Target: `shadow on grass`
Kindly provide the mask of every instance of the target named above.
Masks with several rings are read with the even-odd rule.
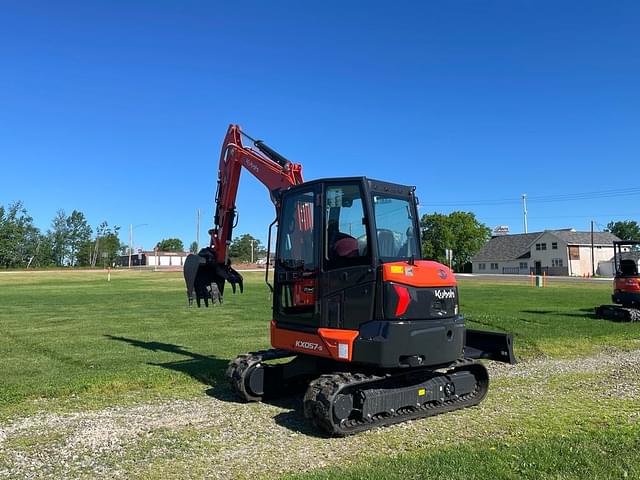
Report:
[[[521,310],[520,313],[532,314],[545,315],[552,315],[570,317],[585,318],[596,319],[595,310],[594,308],[589,309],[587,308],[583,308],[575,311],[565,312],[561,311],[547,310]]]
[[[109,335],[104,336],[111,340],[127,343],[132,346],[152,351],[156,351],[171,353],[188,357],[187,359],[172,362],[158,363],[151,362],[147,364],[172,370],[186,374],[206,385],[212,386],[218,384],[224,377],[224,373],[228,364],[228,360],[200,354],[190,351],[179,345],[152,341],[147,342],[140,340],[125,337]]]
[[[228,360],[200,354],[190,351],[179,345],[152,341],[144,341],[120,336],[104,335],[107,339],[123,342],[135,347],[153,351],[167,352],[188,357],[187,359],[173,362],[157,363],[149,363],[147,364],[184,373],[204,384],[211,387],[204,392],[209,396],[228,403],[245,403],[237,398],[224,379],[224,374],[228,364]],[[287,410],[276,415],[273,420],[279,425],[298,433],[321,438],[327,438],[320,431],[315,429],[304,417],[302,402],[302,393],[276,398],[263,400],[262,402]]]

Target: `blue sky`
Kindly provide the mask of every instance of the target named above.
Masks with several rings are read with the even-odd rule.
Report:
[[[229,123],[238,123],[289,158],[303,164],[305,178],[363,175],[417,186],[422,213],[470,210],[489,226],[508,224],[513,232],[522,232],[520,194],[529,194],[529,231],[570,226],[586,231],[592,218],[601,226],[614,219],[640,219],[640,186],[637,181],[640,129],[640,3],[592,1],[269,2],[153,1],[145,2],[44,2],[4,0],[0,17],[0,205],[22,199],[39,227],[47,229],[57,209],[82,210],[94,226],[103,220],[121,226],[124,242],[128,224],[136,224],[135,244],[149,249],[161,238],[178,236],[188,245],[195,237],[195,209],[202,208],[204,233],[211,223],[220,144]],[[244,173],[237,203],[241,220],[235,233],[249,232],[263,239],[274,212],[266,191],[255,179]],[[578,201],[535,202],[534,197],[635,188],[624,196],[591,195]]]

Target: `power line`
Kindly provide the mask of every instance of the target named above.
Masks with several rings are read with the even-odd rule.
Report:
[[[640,195],[640,188],[627,188],[623,189],[617,189],[561,194],[534,196],[527,196],[528,203],[553,203],[560,202],[606,198],[610,198],[626,196],[635,196]],[[437,206],[442,207],[447,206],[452,207],[475,206],[490,206],[513,205],[520,204],[521,198],[512,197],[512,198],[477,200],[472,200],[465,202],[437,203],[432,203],[426,202],[429,207]]]
[[[528,220],[554,219],[570,218],[603,218],[605,217],[613,219],[618,218],[622,218],[640,216],[640,212],[635,212],[633,213],[603,213],[583,215],[544,215],[528,216]],[[480,216],[486,220],[521,220],[523,216]]]

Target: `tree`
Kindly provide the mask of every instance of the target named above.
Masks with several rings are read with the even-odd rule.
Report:
[[[479,222],[473,213],[457,211],[447,215],[435,213],[423,216],[421,220],[422,234],[422,246],[424,256],[445,263],[446,259],[445,249],[453,250],[453,269],[459,272],[482,247],[490,239],[491,230],[485,225]]]
[[[610,232],[617,236],[622,240],[640,240],[640,225],[636,221],[629,220],[623,221],[609,222],[606,227],[605,231]]]
[[[446,263],[446,255],[445,250],[452,248],[454,241],[448,218],[446,215],[434,213],[429,215],[424,215],[421,220],[422,236],[422,252],[425,258],[432,259],[442,263]]]
[[[118,234],[120,226],[109,227],[107,222],[103,221],[96,229],[96,235],[95,239],[83,242],[78,253],[78,264],[90,266],[100,266],[104,267],[113,265],[117,258],[123,246],[120,241]]]
[[[51,237],[48,233],[39,235],[38,243],[34,257],[31,266],[34,267],[48,267],[56,264],[56,263],[53,251],[53,245]]]
[[[25,267],[36,252],[40,232],[33,224],[33,219],[28,214],[22,203],[18,201],[11,204],[6,208],[0,205],[0,264],[6,268]]]
[[[71,266],[75,266],[77,262],[77,256],[80,249],[83,245],[90,241],[92,233],[92,229],[88,224],[83,213],[78,211],[74,210],[66,220],[67,240],[67,246],[69,254],[69,259]]]
[[[198,243],[195,241],[193,241],[190,245],[189,251],[194,254],[198,253]]]
[[[183,243],[180,239],[176,238],[167,238],[169,239],[164,239],[159,242],[156,247],[159,251],[174,252],[184,252],[184,247]]]
[[[266,254],[266,250],[262,245],[260,241],[249,234],[245,234],[232,240],[229,250],[229,256],[237,262],[249,262],[253,259],[254,263],[259,256],[263,256]],[[252,248],[253,250],[253,258],[252,255]]]
[[[69,236],[67,221],[65,211],[61,209],[57,211],[56,215],[53,219],[49,233],[52,246],[52,252],[55,264],[59,266],[64,266],[69,254],[69,246],[68,242]]]

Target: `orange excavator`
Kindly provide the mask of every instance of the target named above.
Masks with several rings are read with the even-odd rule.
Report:
[[[244,401],[259,401],[304,390],[304,415],[319,428],[332,435],[342,436],[407,420],[434,415],[478,404],[488,392],[489,375],[479,358],[515,364],[511,334],[466,329],[460,309],[455,275],[444,265],[421,258],[416,188],[362,177],[332,178],[304,182],[301,165],[291,162],[261,141],[244,134],[238,125],[230,125],[224,140],[219,165],[215,215],[210,246],[187,258],[184,269],[189,305],[222,301],[225,283],[243,288],[242,276],[232,268],[228,255],[236,214],[235,202],[242,168],[265,184],[275,208],[275,219],[269,228],[267,253],[271,251],[272,228],[277,225],[273,278],[271,284],[267,262],[265,280],[272,292],[271,349],[240,355],[229,363],[226,375],[235,393]]]
[[[595,308],[596,317],[617,321],[640,321],[640,276],[639,272],[640,256],[640,241],[615,241],[613,245],[614,249],[614,261],[615,275],[613,283],[612,305],[602,305]]]

